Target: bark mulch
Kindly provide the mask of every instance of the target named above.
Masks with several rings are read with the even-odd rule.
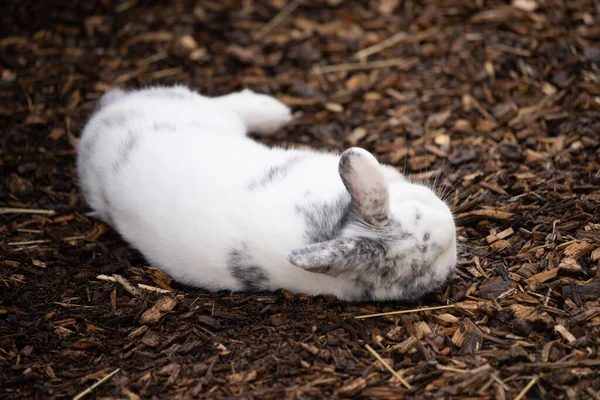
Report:
[[[600,172],[600,6],[593,0],[408,0],[200,1],[92,0],[6,1],[1,5],[0,22],[0,399],[74,397],[95,385],[89,398],[258,398],[291,399],[354,397],[373,398],[600,399]],[[340,150],[353,145],[365,147],[413,178],[434,184],[454,207],[461,250],[458,270],[448,288],[413,305],[396,303],[348,304],[329,297],[310,298],[285,292],[251,294],[212,293],[181,287],[147,263],[108,228],[89,216],[75,183],[74,159],[77,137],[96,100],[112,86],[128,87],[184,81],[213,96],[246,87],[278,96],[296,110],[297,122],[267,142]],[[404,313],[356,318],[396,310]]]

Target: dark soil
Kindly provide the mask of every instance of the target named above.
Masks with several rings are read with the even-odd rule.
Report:
[[[118,369],[95,389],[89,398],[257,398],[292,399],[354,397],[373,398],[600,399],[600,135],[600,6],[593,0],[477,0],[265,1],[7,0],[0,8],[0,398],[71,398]],[[454,207],[462,251],[458,270],[448,288],[415,304],[350,304],[326,297],[311,298],[284,292],[252,294],[209,293],[176,285],[131,250],[112,230],[84,214],[89,211],[76,187],[74,161],[76,139],[97,99],[109,88],[184,82],[211,96],[246,87],[276,95],[295,109],[298,121],[268,142],[341,150],[355,144],[366,148],[413,177],[436,185]],[[405,386],[380,363],[370,348],[407,381]],[[360,319],[356,316],[397,310],[408,313]],[[164,294],[139,288],[139,283],[172,291]],[[448,307],[416,312],[415,307]]]

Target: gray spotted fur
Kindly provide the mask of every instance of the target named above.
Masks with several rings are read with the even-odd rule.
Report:
[[[173,123],[167,122],[154,122],[152,125],[153,130],[157,132],[174,132],[176,131],[176,127]]]
[[[246,243],[242,243],[229,253],[228,268],[232,275],[240,284],[244,291],[257,291],[264,290],[268,281],[268,277],[265,271],[255,263],[248,251]]]
[[[302,216],[306,224],[305,237],[309,243],[314,243],[323,242],[331,239],[338,235],[350,217],[351,207],[351,200],[349,194],[344,192],[334,201],[327,203],[311,203],[300,205],[296,205],[296,212]]]
[[[283,162],[283,163],[269,167],[265,173],[258,178],[253,180],[248,184],[247,189],[251,191],[257,190],[265,187],[274,182],[283,180],[289,173],[291,169],[299,164],[307,156],[303,155],[293,155]]]
[[[310,236],[313,244],[304,248],[293,251],[290,255],[295,264],[313,272],[326,274],[332,276],[342,276],[352,270],[378,276],[381,287],[388,288],[395,286],[404,287],[406,298],[417,299],[437,288],[441,287],[447,282],[447,278],[439,281],[434,278],[434,272],[431,265],[421,263],[416,260],[411,263],[411,271],[414,276],[422,276],[426,278],[425,283],[418,281],[409,282],[405,279],[399,279],[398,272],[398,266],[404,263],[406,255],[390,254],[389,243],[395,243],[414,238],[412,234],[404,229],[400,223],[392,219],[384,227],[376,228],[376,239],[363,237],[347,238],[340,237],[339,233],[347,223],[357,223],[356,216],[352,217],[353,212],[349,209],[344,216],[332,220],[324,226],[312,222],[315,215],[304,211],[303,214],[307,223],[307,232],[316,236]],[[367,301],[372,298],[374,288],[372,284],[358,278],[354,280],[359,300]],[[426,233],[423,238],[423,242],[417,247],[421,253],[428,251],[438,253],[442,250],[434,244],[428,244],[429,237]],[[336,208],[331,205],[319,208],[323,210]],[[319,218],[314,218],[315,222],[324,220]],[[320,236],[319,232],[328,232]]]
[[[130,159],[131,154],[134,150],[139,144],[139,140],[137,136],[132,132],[128,130],[127,138],[121,145],[118,150],[118,155],[117,159],[113,162],[113,172],[116,174],[120,172]]]

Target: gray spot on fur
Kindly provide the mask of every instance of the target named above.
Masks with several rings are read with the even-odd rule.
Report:
[[[86,159],[91,156],[103,132],[107,129],[125,128],[127,121],[140,117],[140,112],[130,110],[128,111],[121,111],[117,113],[111,113],[110,116],[101,117],[98,122],[99,126],[95,126],[93,131],[89,132],[84,136],[78,149],[78,156],[84,159]]]
[[[358,299],[360,301],[374,301],[374,296],[375,286],[371,283],[358,279],[353,282],[355,282],[355,291],[359,292]]]
[[[157,132],[175,132],[176,128],[176,127],[173,123],[167,122],[154,122],[152,126],[153,130]]]
[[[292,168],[300,163],[306,156],[302,155],[293,155],[282,163],[281,164],[272,166],[268,168],[264,175],[254,180],[247,185],[247,190],[252,191],[263,188],[276,181],[283,180],[289,173]]]
[[[137,137],[130,131],[128,131],[128,135],[126,140],[122,143],[118,150],[117,158],[113,165],[113,172],[117,175],[128,162],[130,158],[132,151],[139,145]]]
[[[415,220],[418,221],[422,218],[422,216],[418,209],[416,207],[415,210]]]
[[[443,252],[443,250],[441,246],[440,246],[436,243],[431,243],[428,249],[430,253],[429,258],[437,259]]]
[[[388,282],[395,278],[396,269],[394,265],[391,265],[387,263],[381,266],[380,267],[378,273],[382,282]]]
[[[425,233],[423,237],[423,241],[425,242],[429,241],[431,235],[430,232],[426,232],[428,233]]]
[[[411,270],[414,276],[415,276],[419,275],[423,267],[421,263],[417,262],[417,260],[413,260],[411,263]]]
[[[122,127],[131,115],[129,115],[124,112],[117,113],[113,113],[108,116],[102,117],[99,122],[106,127],[109,128]]]
[[[246,244],[242,242],[237,248],[232,250],[229,255],[228,267],[232,275],[240,284],[244,291],[259,291],[265,289],[266,284],[268,281],[268,277],[265,271],[261,267],[256,264],[250,255]]]
[[[310,203],[302,205],[296,205],[296,210],[304,219],[306,228],[304,236],[310,243],[315,243],[324,242],[332,239],[338,235],[349,218],[351,209],[350,205],[351,201],[348,193],[344,192],[336,199],[327,203]]]
[[[264,289],[264,283],[268,280],[266,275],[263,270],[259,267],[255,265],[245,265],[247,266],[232,267],[231,270],[233,277],[239,281],[244,289],[248,291],[259,291]]]

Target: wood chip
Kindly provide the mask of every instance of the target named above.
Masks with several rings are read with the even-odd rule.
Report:
[[[467,338],[469,331],[469,330],[466,325],[461,325],[459,329],[456,330],[451,340],[454,345],[458,347],[462,347],[464,344]]]
[[[527,279],[527,281],[530,285],[534,286],[538,284],[543,283],[555,278],[558,274],[558,268],[554,268],[549,270],[543,271]]]
[[[514,230],[510,227],[498,233],[494,233],[489,235],[486,237],[486,241],[490,244],[494,243],[496,241],[508,238],[514,234]]]
[[[117,274],[113,274],[113,279],[114,277],[115,281],[122,285],[124,289],[132,295],[138,298],[141,294],[128,280]]]
[[[433,315],[433,318],[436,323],[438,323],[443,326],[450,326],[459,325],[460,323],[460,319],[455,316],[451,314],[446,313],[444,314]]]
[[[415,336],[411,336],[400,343],[396,345],[392,346],[392,350],[401,354],[404,354],[408,352],[417,344],[418,340]]]
[[[559,324],[554,327],[555,331],[561,335],[569,344],[573,344],[576,340],[575,336],[570,333],[565,327]]]
[[[575,258],[564,257],[559,264],[558,269],[558,275],[563,276],[575,276],[580,274],[584,271]]]
[[[566,257],[570,257],[576,260],[578,260],[586,256],[592,252],[593,248],[590,244],[582,241],[576,241],[564,250],[564,254]]]
[[[362,377],[357,377],[359,378],[353,379],[346,383],[338,389],[337,394],[342,397],[353,397],[356,395],[367,386],[367,380]]]
[[[413,325],[413,330],[414,328],[415,335],[419,340],[423,339],[424,336],[432,334],[432,332],[429,326],[426,322],[422,321],[418,321],[420,322],[415,322]]]
[[[173,297],[162,297],[155,303],[153,307],[144,312],[140,318],[140,322],[145,323],[157,323],[167,314],[174,308],[177,303],[177,299]]]

